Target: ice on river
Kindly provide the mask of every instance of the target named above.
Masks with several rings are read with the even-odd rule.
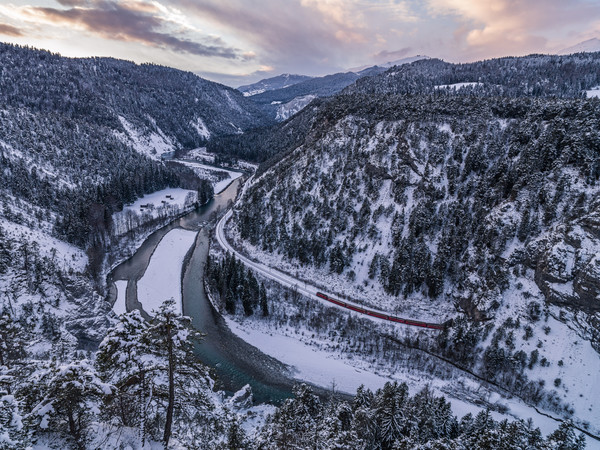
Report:
[[[183,261],[186,254],[195,241],[196,232],[180,229],[173,229],[163,237],[154,252],[144,275],[137,283],[138,293],[138,300],[146,312],[150,313],[154,310],[158,310],[163,302],[171,298],[175,300],[177,311],[182,314],[181,278]]]

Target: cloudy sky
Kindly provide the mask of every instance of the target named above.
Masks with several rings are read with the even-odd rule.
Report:
[[[553,52],[591,38],[600,37],[600,0],[12,0],[2,0],[0,7],[0,40],[47,49],[68,56],[109,56],[141,62],[153,62],[192,71],[206,78],[235,86],[282,73],[321,75],[359,66],[376,64],[418,54],[423,54],[454,62],[510,55]]]

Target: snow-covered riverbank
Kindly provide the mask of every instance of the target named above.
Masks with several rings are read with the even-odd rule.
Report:
[[[490,405],[502,406],[507,412],[491,411],[495,420],[532,419],[535,426],[546,436],[555,430],[558,425],[557,421],[540,413],[517,398],[507,398],[485,388],[478,382],[462,375],[457,371],[449,381],[427,376],[422,372],[396,367],[389,367],[382,362],[370,361],[357,355],[346,355],[339,350],[332,350],[336,342],[327,342],[308,328],[294,330],[290,328],[273,328],[252,318],[242,320],[224,315],[227,324],[233,333],[266,354],[290,366],[296,379],[316,385],[353,395],[361,384],[373,391],[379,389],[388,381],[406,382],[411,392],[415,393],[426,387],[431,388],[438,395],[445,395],[451,403],[453,412],[459,418],[469,413],[475,415]],[[477,405],[452,395],[463,391],[467,398],[473,398],[472,393],[476,392],[487,398],[487,402]],[[588,438],[588,449],[600,449],[597,441]]]
[[[185,165],[193,169],[198,176],[210,180],[213,185],[214,192],[217,194],[221,192],[233,181],[243,175],[243,173],[235,171],[223,169],[200,163],[187,160],[177,160],[177,162]],[[226,174],[226,176],[219,176],[215,177],[214,174]]]

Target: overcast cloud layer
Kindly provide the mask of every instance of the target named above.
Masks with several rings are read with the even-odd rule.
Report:
[[[584,40],[600,36],[600,2],[592,0],[495,0],[490,2],[477,0],[97,0],[15,0],[0,5],[0,40],[44,48],[70,56],[112,56],[142,62],[154,62],[193,71],[210,79],[237,86],[282,73],[317,75],[342,71],[352,67],[385,62],[419,54],[455,61],[466,61],[501,56],[534,53],[550,53]]]

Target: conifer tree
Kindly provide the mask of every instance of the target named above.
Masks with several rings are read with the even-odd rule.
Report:
[[[206,376],[205,368],[199,362],[193,352],[193,342],[201,337],[200,333],[191,328],[191,318],[177,314],[174,299],[164,301],[159,310],[155,312],[147,330],[147,340],[150,351],[157,357],[163,358],[167,377],[167,402],[165,414],[164,431],[162,439],[166,449],[172,434],[176,404],[184,404],[199,401],[197,383],[191,383],[191,378],[204,381]],[[181,385],[177,382],[186,381]]]
[[[24,450],[30,448],[31,442],[31,431],[25,426],[20,405],[13,395],[4,395],[0,394],[0,450]]]
[[[38,387],[43,397],[33,409],[31,415],[39,419],[37,427],[41,430],[51,430],[65,433],[73,442],[78,449],[84,450],[88,439],[88,427],[92,420],[99,412],[99,403],[103,396],[112,394],[113,387],[101,380],[93,365],[87,359],[59,365],[51,364],[41,375],[38,379]]]

